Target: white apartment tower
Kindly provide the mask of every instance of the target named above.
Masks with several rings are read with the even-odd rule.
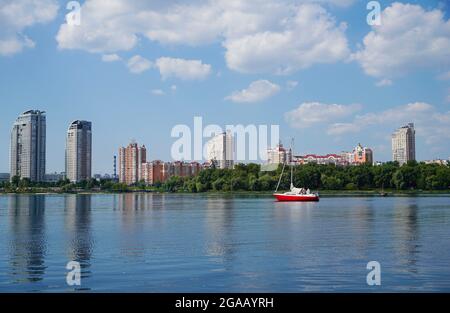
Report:
[[[288,163],[292,162],[292,151],[290,148],[289,150],[285,149],[281,143],[281,142],[274,148],[269,148],[267,151],[267,163],[270,164],[281,164]]]
[[[398,129],[392,134],[392,155],[393,161],[398,161],[400,165],[404,164],[411,160],[416,160],[415,149],[415,131],[413,122],[409,124]]]
[[[73,182],[77,182],[91,178],[92,162],[92,123],[87,121],[82,121],[78,120],[71,123],[67,132],[66,147],[66,160],[65,164],[66,178]]]
[[[35,182],[41,182],[45,180],[46,162],[46,117],[44,111],[34,110],[29,110],[20,115],[15,122],[11,131],[10,152],[10,175],[11,179],[15,176],[22,178],[27,178]]]
[[[231,133],[227,133],[223,133],[218,135],[209,140],[207,144],[207,160],[211,162],[216,164],[217,167],[223,169],[230,168],[234,168],[234,146],[233,137]]]

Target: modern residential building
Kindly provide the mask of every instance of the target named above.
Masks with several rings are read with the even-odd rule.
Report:
[[[131,142],[126,148],[122,146],[119,150],[119,181],[128,185],[132,185],[138,182],[142,179],[142,164],[146,162],[146,149],[145,145],[140,147],[136,142]]]
[[[41,182],[45,180],[46,162],[46,116],[44,111],[34,110],[29,110],[20,115],[15,122],[11,131],[10,152],[10,178],[17,176],[21,178],[27,178],[35,182]]]
[[[207,161],[211,162],[217,167],[223,169],[230,168],[234,168],[234,142],[232,133],[227,133],[223,133],[218,135],[209,140],[207,144]]]
[[[274,148],[269,148],[267,151],[267,163],[270,164],[281,164],[288,163],[292,162],[292,151],[293,150],[289,149],[288,150],[284,148],[281,142]]]
[[[353,155],[353,162],[350,163],[352,164],[373,164],[373,150],[367,147],[364,147],[359,143],[354,149],[352,153]]]
[[[201,164],[197,162],[193,162],[189,163],[180,161],[170,162],[165,162],[158,160],[142,164],[142,178],[147,185],[152,185],[157,182],[164,182],[173,176],[186,177],[195,176],[199,173],[202,168]]]
[[[448,165],[450,164],[450,160],[440,159],[436,159],[432,160],[428,160],[422,161],[426,164],[431,164],[444,165]]]
[[[392,157],[393,161],[398,161],[400,165],[412,160],[416,160],[415,147],[415,131],[413,122],[409,124],[398,129],[392,134]]]
[[[66,176],[71,182],[77,182],[91,178],[92,164],[92,122],[77,120],[71,123],[67,132],[66,147],[66,160],[65,164]]]
[[[308,154],[309,155],[299,156],[294,156],[294,162],[299,165],[310,164],[312,163],[317,164],[327,165],[330,164],[338,165],[342,165],[344,159],[343,159],[341,155],[333,154],[322,155]]]
[[[302,156],[294,156],[294,162],[301,165],[310,163],[321,164],[331,164],[343,166],[350,165],[358,165],[367,163],[369,164],[373,164],[373,152],[371,148],[364,147],[359,143],[353,150],[352,152],[342,152],[339,154],[330,154],[322,155],[310,154]]]
[[[151,162],[145,163],[142,166],[142,180],[144,180],[147,185],[152,185],[156,183],[157,182],[163,182],[167,179],[166,178],[163,171],[164,167],[164,162],[163,162],[159,160],[156,160]]]

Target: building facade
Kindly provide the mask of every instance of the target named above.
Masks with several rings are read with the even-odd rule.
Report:
[[[146,149],[145,145],[139,146],[136,142],[132,142],[126,147],[121,147],[119,150],[119,182],[129,185],[135,184],[139,182],[142,178],[142,166],[146,161]]]
[[[267,163],[270,164],[281,164],[288,163],[292,162],[292,150],[290,149],[286,150],[280,142],[275,148],[269,148],[267,151]]]
[[[207,144],[207,160],[213,164],[217,167],[221,169],[230,169],[234,167],[234,142],[232,133],[223,133],[218,135],[209,140]]]
[[[150,162],[142,164],[142,178],[147,185],[152,185],[158,182],[163,182],[167,181],[171,177],[176,176],[183,177],[196,176],[202,169],[202,165],[197,162],[190,162],[192,163],[178,161],[172,162],[165,162],[158,160]]]
[[[18,117],[14,124],[11,132],[10,151],[10,175],[11,179],[15,176],[29,179],[35,182],[42,182],[45,180],[46,162],[46,116],[44,111],[35,110],[31,110],[25,112]]]
[[[415,131],[413,122],[409,124],[398,129],[392,134],[392,157],[393,161],[397,161],[401,165],[406,163],[409,161],[416,160],[415,147]]]
[[[144,180],[147,185],[152,185],[156,183],[157,182],[163,182],[166,180],[163,169],[164,169],[164,162],[160,161],[161,160],[158,160],[150,162],[142,164],[142,180]]]
[[[364,147],[359,143],[354,149],[352,153],[353,155],[353,159],[351,163],[349,164],[373,164],[373,150],[367,147]]]
[[[87,121],[80,121],[78,120],[71,123],[67,132],[66,145],[66,160],[65,164],[66,178],[73,182],[77,182],[91,178],[92,174],[92,123]]]
[[[343,165],[343,159],[341,155],[333,154],[322,155],[308,154],[309,155],[299,156],[295,156],[293,161],[299,165],[310,164],[317,164],[326,165],[330,164],[337,165]]]

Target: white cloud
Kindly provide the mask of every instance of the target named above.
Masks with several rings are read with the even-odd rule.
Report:
[[[358,132],[360,129],[358,125],[357,124],[349,123],[335,123],[331,125],[330,125],[327,130],[327,134],[332,135],[341,135],[347,133],[354,132]]]
[[[151,90],[151,92],[152,94],[157,96],[161,96],[165,95],[165,92],[163,90],[159,89],[155,89]]]
[[[376,126],[381,127],[391,132],[396,128],[414,121],[416,128],[416,135],[425,138],[426,143],[430,144],[434,144],[439,142],[444,143],[450,139],[450,112],[445,113],[441,113],[437,111],[436,107],[424,102],[416,102],[391,108],[384,111],[359,115],[355,116],[351,123],[335,123],[329,126],[327,133],[331,135],[342,135],[350,133],[357,133],[370,127]]]
[[[184,80],[201,80],[207,77],[211,72],[211,65],[202,63],[200,60],[188,60],[177,58],[163,57],[156,60],[155,65],[158,68],[162,78],[167,79],[173,77],[178,78]]]
[[[177,90],[177,86],[175,85],[173,85],[170,87],[173,92],[175,92]]]
[[[102,61],[105,62],[113,62],[120,61],[121,59],[121,57],[116,54],[104,54],[106,55],[102,55]]]
[[[24,35],[23,31],[27,28],[39,23],[47,23],[51,21],[56,17],[58,8],[58,3],[54,0],[0,0],[0,55],[12,55],[21,51],[25,48],[31,48],[35,46],[33,40]]]
[[[244,73],[251,73],[272,72],[278,74],[288,74],[311,66],[318,63],[333,63],[348,57],[349,52],[344,23],[337,27],[333,18],[321,6],[308,4],[298,6],[290,17],[285,18],[282,29],[274,31],[273,30],[261,31],[237,38],[228,38],[223,45],[227,48],[226,59],[229,68]]]
[[[362,48],[351,57],[359,62],[366,73],[371,76],[383,78],[390,78],[403,75],[416,69],[424,68],[441,69],[450,67],[450,21],[445,19],[443,11],[436,10],[427,11],[418,5],[404,4],[396,2],[385,9],[382,13],[380,26],[373,26],[371,31],[365,36]]]
[[[387,79],[383,79],[379,81],[376,84],[377,87],[383,87],[390,86],[394,83],[391,80]]]
[[[351,105],[330,104],[326,104],[318,102],[307,102],[299,105],[299,107],[294,110],[285,113],[285,119],[291,127],[298,128],[307,128],[314,125],[332,121],[349,116],[361,109],[361,106],[357,104]]]
[[[224,0],[164,1],[160,0],[148,2],[133,0],[86,0],[82,7],[82,25],[77,27],[71,27],[65,24],[61,25],[56,38],[60,49],[81,49],[94,53],[112,53],[123,50],[131,50],[138,44],[138,38],[144,37],[164,45],[180,44],[194,46],[220,42],[225,47],[227,64],[232,69],[242,72],[265,72],[288,73],[319,63],[330,63],[342,60],[348,56],[349,51],[345,34],[345,25],[337,25],[333,17],[317,3],[330,3],[334,5],[350,5],[353,0],[303,0],[293,3],[289,0]]]
[[[251,83],[248,88],[238,91],[234,92],[229,96],[224,99],[239,103],[249,103],[262,101],[267,99],[271,97],[280,91],[280,87],[277,85],[267,80],[259,80]]]
[[[139,55],[135,55],[128,60],[127,65],[128,68],[130,72],[135,74],[139,74],[145,71],[146,71],[152,67],[152,62],[151,62],[145,58]]]

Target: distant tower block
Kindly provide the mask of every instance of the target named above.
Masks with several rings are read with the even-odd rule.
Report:
[[[113,164],[113,178],[116,179],[117,177],[117,157],[118,156],[114,155]]]

